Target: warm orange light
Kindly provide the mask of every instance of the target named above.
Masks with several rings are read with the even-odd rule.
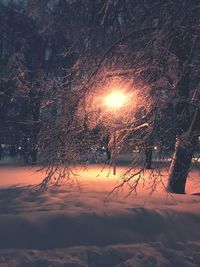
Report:
[[[114,92],[113,90],[110,94],[105,97],[104,101],[105,105],[113,109],[118,109],[124,106],[124,104],[127,102],[128,98],[127,100],[127,95],[122,92],[124,91],[116,90]]]

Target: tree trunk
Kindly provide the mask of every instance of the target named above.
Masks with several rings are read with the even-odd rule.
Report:
[[[200,123],[199,125],[200,117],[200,108],[198,105],[193,111],[193,115],[190,121],[190,124],[187,130],[176,138],[175,150],[171,164],[169,172],[168,188],[169,192],[181,194],[185,194],[185,187],[187,178],[189,171],[192,158],[195,148],[198,143],[198,137],[200,130]],[[200,84],[198,84],[192,98],[192,101],[199,100],[199,92],[200,94],[199,86]]]
[[[168,187],[168,191],[172,193],[183,194],[185,194],[185,190],[186,182],[190,167],[194,150],[194,148],[196,144],[196,140],[189,140],[193,138],[186,138],[185,139],[183,135],[178,137],[177,137],[176,141],[175,150],[172,161],[170,167],[169,174]]]
[[[16,148],[15,144],[11,144],[10,149],[10,156],[12,157],[16,157],[17,152],[16,154]]]
[[[31,155],[32,165],[36,165],[37,163],[37,149],[34,149],[31,151]]]
[[[109,143],[110,139],[108,133],[104,138],[104,140],[103,140],[105,144],[106,151],[107,161],[110,161],[111,159],[111,151],[109,147]]]
[[[109,148],[108,147],[107,145],[106,148],[107,161],[110,161],[111,157],[111,152]]]
[[[152,169],[152,163],[153,149],[151,148],[147,148],[145,152],[146,159],[145,160],[145,165],[146,169]]]
[[[28,165],[29,161],[29,148],[27,138],[27,136],[25,136],[23,140],[22,146],[23,148],[23,159],[25,164]]]
[[[145,165],[146,169],[152,169],[152,165],[153,151],[153,143],[150,139],[150,141],[146,142],[145,147]]]

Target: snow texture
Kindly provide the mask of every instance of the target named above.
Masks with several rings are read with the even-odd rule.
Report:
[[[27,184],[34,184],[41,180],[42,174],[37,172],[33,169],[18,167],[12,168],[0,167],[0,267],[79,267],[166,267],[200,267],[200,221],[199,172],[194,170],[187,185],[187,195],[173,196],[167,195],[161,185],[151,197],[146,187],[140,186],[137,196],[126,197],[126,188],[117,195],[107,195],[116,183],[123,169],[118,169],[119,175],[115,177],[111,175],[107,178],[105,172],[97,177],[101,167],[93,166],[86,171],[81,173],[79,179],[79,186],[61,186],[53,187],[44,192],[37,192],[31,189]]]

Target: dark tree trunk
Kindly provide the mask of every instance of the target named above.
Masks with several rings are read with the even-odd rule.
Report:
[[[40,129],[39,117],[40,115],[40,102],[38,101],[33,108],[33,120],[34,122],[32,126],[31,137],[31,160],[32,165],[38,164],[37,163],[37,156],[38,150],[37,148],[38,136]]]
[[[152,141],[148,141],[147,143],[146,141],[145,150],[145,165],[146,169],[152,169],[152,165],[153,151],[153,143]]]
[[[187,178],[192,160],[192,158],[196,145],[197,147],[198,141],[198,137],[200,129],[200,123],[199,125],[200,117],[200,108],[196,106],[195,110],[191,110],[191,113],[193,113],[193,115],[189,121],[191,123],[186,131],[178,136],[177,137],[176,141],[175,150],[171,164],[169,173],[168,188],[169,192],[181,194],[185,194],[185,187]],[[193,100],[199,100],[199,85],[198,85],[193,95],[192,101]]]
[[[107,160],[108,161],[112,160],[111,159],[111,151],[109,147],[109,143],[110,139],[109,135],[105,135],[107,136],[104,136],[104,140],[103,141],[105,145]]]
[[[179,60],[179,62],[181,73],[180,79],[178,81],[176,87],[177,99],[178,101],[176,105],[177,123],[177,130],[176,128],[177,135],[174,154],[170,167],[169,173],[168,188],[169,192],[181,194],[185,194],[185,189],[187,178],[189,172],[193,154],[195,147],[197,143],[197,133],[199,130],[199,116],[200,111],[198,105],[190,105],[195,102],[199,103],[199,78],[195,73],[194,69],[192,65],[193,60],[196,53],[195,50],[197,43],[195,43],[193,37],[194,31],[193,20],[188,18],[183,23],[188,26],[188,30],[187,34],[180,31],[174,39],[172,46],[175,54]]]
[[[33,149],[31,152],[31,155],[32,165],[35,165],[37,162],[37,149]]]
[[[151,148],[147,148],[145,152],[146,159],[145,160],[145,165],[146,169],[152,169],[152,163],[153,149]]]
[[[170,167],[168,185],[168,191],[172,193],[183,194],[185,194],[185,189],[186,181],[188,174],[192,158],[193,153],[193,149],[188,147],[188,146],[183,144],[183,142],[179,136],[176,141],[176,145],[175,150],[172,161]]]
[[[11,157],[15,157],[17,153],[16,152],[16,147],[13,143],[10,147],[10,155]]]
[[[106,146],[106,150],[107,160],[110,161],[111,157],[111,153],[110,149]]]
[[[22,146],[23,148],[23,159],[25,164],[28,165],[29,161],[29,149],[26,135],[23,140]]]

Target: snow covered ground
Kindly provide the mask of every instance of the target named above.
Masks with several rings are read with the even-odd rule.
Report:
[[[88,166],[88,170],[78,172],[78,185],[70,186],[64,185],[51,188],[44,192],[37,192],[29,186],[40,182],[44,174],[28,167],[22,167],[0,166],[0,267],[114,267],[200,267],[200,174],[198,170],[192,172],[187,184],[187,195],[167,195],[161,183],[152,196],[148,189],[152,182],[148,179],[149,173],[146,173],[147,184],[138,186],[138,194],[125,198],[127,194],[127,188],[117,194],[107,195],[117,183],[125,167],[118,168],[117,175],[107,177],[108,169],[100,174],[101,166]]]

